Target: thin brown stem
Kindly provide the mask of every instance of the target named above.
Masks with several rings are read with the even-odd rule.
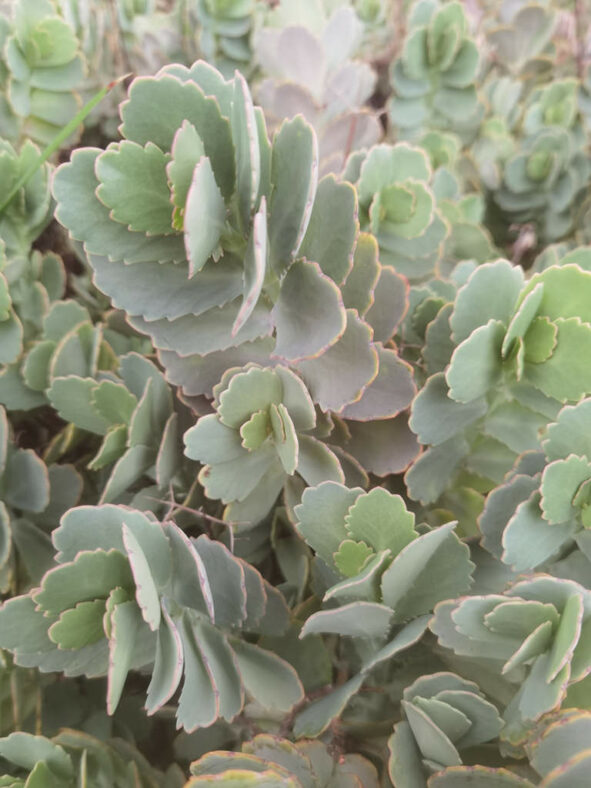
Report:
[[[585,29],[586,31],[583,0],[574,0],[574,13],[575,27],[576,49],[575,55],[577,75],[579,79],[583,80],[585,69]]]

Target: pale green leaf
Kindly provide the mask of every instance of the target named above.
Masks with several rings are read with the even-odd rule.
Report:
[[[501,346],[505,331],[504,325],[499,321],[491,319],[487,324],[475,329],[454,351],[446,376],[450,397],[462,403],[468,403],[485,395],[500,380],[502,372],[501,357]]]
[[[514,312],[524,280],[523,271],[519,266],[513,266],[508,261],[502,260],[494,263],[487,263],[478,267],[458,293],[450,321],[454,341],[459,344],[469,337],[476,329],[487,324],[490,320],[499,321],[507,327]]]
[[[345,525],[345,517],[350,507],[363,492],[361,488],[349,489],[341,484],[324,481],[314,488],[309,488],[304,491],[301,504],[295,507],[295,514],[297,518],[296,529],[306,542],[328,566],[333,566],[333,554],[338,551],[340,544],[349,537]]]
[[[345,526],[350,535],[359,541],[365,541],[377,552],[388,549],[394,557],[408,544],[418,536],[414,528],[415,522],[414,514],[408,511],[402,498],[398,495],[394,495],[379,487],[366,494],[359,496],[348,512],[345,519]]]
[[[311,358],[318,356],[334,344],[344,333],[346,326],[346,316],[339,290],[332,280],[323,274],[318,264],[299,259],[289,269],[282,282],[279,297],[271,313],[276,329],[276,343],[274,355],[293,361],[298,359]]]
[[[189,272],[190,278],[200,271],[217,249],[224,226],[226,215],[226,208],[222,194],[216,182],[210,161],[207,157],[202,157],[195,167],[185,206],[183,227],[184,231],[185,247],[189,264]]]
[[[103,627],[103,617],[105,610],[105,600],[94,600],[96,601],[81,602],[74,607],[63,612],[58,620],[48,630],[49,638],[62,649],[77,649],[96,642],[106,636]]]
[[[300,637],[316,633],[335,634],[345,636],[367,638],[382,638],[388,634],[393,611],[385,605],[370,602],[356,601],[333,610],[325,610],[312,614],[306,621],[300,633]]]
[[[138,607],[133,600],[116,605],[111,615],[111,636],[109,646],[109,668],[107,686],[107,710],[109,714],[114,714],[121,698],[128,673],[133,663],[134,651],[139,630],[142,625],[142,619]]]
[[[294,705],[303,699],[303,688],[295,670],[288,663],[271,652],[244,641],[233,641],[231,645],[236,657],[239,671],[246,691],[264,708],[286,713],[290,711]]]
[[[548,464],[543,472],[540,486],[541,498],[540,505],[546,520],[551,524],[565,523],[577,515],[577,510],[573,504],[573,500],[581,484],[591,478],[591,462],[585,457],[581,457],[571,454],[566,460],[557,460]]]
[[[125,225],[131,230],[166,235],[173,232],[172,219],[172,207],[166,172],[169,157],[152,142],[147,142],[144,147],[128,140],[118,143],[114,143],[103,153],[98,156],[96,166],[96,175],[100,182],[96,195],[110,210],[112,219]]]
[[[271,264],[278,273],[282,273],[295,257],[304,237],[310,220],[317,187],[318,169],[318,155],[316,135],[302,116],[296,116],[293,120],[285,120],[272,142],[271,175],[272,190],[269,206],[269,239]]]

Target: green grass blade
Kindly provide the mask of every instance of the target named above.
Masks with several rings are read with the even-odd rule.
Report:
[[[125,75],[110,83],[96,93],[55,137],[40,154],[36,161],[24,172],[12,188],[5,199],[0,204],[0,214],[2,213],[18,192],[44,163],[55,153],[75,130],[86,118],[93,109],[98,105],[114,86],[130,75]]]

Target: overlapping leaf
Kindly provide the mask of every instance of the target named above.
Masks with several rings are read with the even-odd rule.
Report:
[[[277,656],[239,638],[240,631],[276,634],[288,626],[288,613],[282,597],[255,569],[232,555],[226,547],[203,536],[190,541],[176,525],[160,523],[135,510],[109,505],[70,509],[53,535],[58,563],[28,595],[11,598],[0,611],[2,647],[13,652],[17,664],[70,675],[107,676],[107,709],[111,714],[117,708],[128,672],[148,665],[152,676],[147,692],[146,710],[151,715],[171,698],[185,675],[177,712],[178,724],[189,730],[210,725],[219,718],[230,720],[242,710],[246,692],[265,708],[286,712],[301,698],[302,688],[294,670]],[[201,702],[193,702],[197,693]]]

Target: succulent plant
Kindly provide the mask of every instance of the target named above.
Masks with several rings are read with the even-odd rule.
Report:
[[[589,491],[591,487],[591,446],[587,446],[591,408],[591,400],[584,399],[576,405],[563,407],[555,421],[548,426],[542,440],[543,454],[533,457],[530,474],[525,467],[513,473],[488,496],[480,522],[484,546],[498,558],[512,565],[516,571],[534,569],[547,563],[574,541],[591,561],[591,545],[588,530],[591,526]]]
[[[257,98],[264,110],[271,130],[278,128],[283,119],[301,113],[314,128],[318,137],[320,175],[342,172],[350,153],[375,144],[382,135],[382,128],[374,112],[365,106],[374,91],[377,76],[368,63],[353,58],[360,45],[363,27],[353,8],[343,5],[328,13],[318,4],[312,13],[302,16],[295,13],[288,2],[282,1],[267,16],[268,25],[257,31],[254,39],[256,58],[265,76],[257,91]]]
[[[6,254],[9,259],[15,256],[24,256],[29,254],[30,246],[50,221],[53,207],[49,186],[50,166],[44,163],[35,172],[0,212],[0,239],[3,243],[2,257]],[[0,164],[4,191],[3,199],[8,198],[10,191],[31,168],[39,157],[39,150],[35,144],[28,140],[23,143],[18,153],[8,141],[0,139]]]
[[[8,771],[0,775],[0,785],[16,788],[39,788],[50,786],[57,788],[73,788],[77,784],[92,780],[95,785],[110,785],[114,788],[164,788],[168,784],[165,775],[153,769],[141,753],[124,740],[103,741],[88,734],[78,731],[65,729],[52,739],[23,732],[16,732],[0,739],[0,755],[8,767]]]
[[[429,159],[424,150],[403,143],[393,146],[380,144],[357,158],[355,174],[351,173],[351,178],[355,183],[358,194],[361,227],[374,233],[379,245],[381,261],[413,281],[431,275],[441,255],[443,243],[448,233],[448,227],[436,209],[436,201],[430,186],[432,174]]]
[[[401,55],[391,65],[391,79],[394,95],[389,105],[389,117],[397,130],[399,138],[414,140],[426,129],[451,130],[464,136],[473,133],[481,121],[482,111],[474,84],[479,68],[479,51],[469,32],[464,7],[458,2],[441,3],[436,0],[419,0],[411,9],[408,21],[408,30]]]
[[[437,371],[429,377],[413,404],[410,424],[423,444],[430,445],[407,473],[406,480],[411,497],[426,503],[437,501],[451,483],[486,492],[501,482],[520,453],[540,448],[539,431],[557,415],[561,403],[576,402],[591,390],[591,381],[586,364],[580,362],[587,352],[583,350],[591,340],[591,325],[584,293],[591,280],[591,274],[565,257],[564,265],[554,266],[533,275],[526,283],[522,269],[503,261],[482,265],[475,269],[457,295],[453,307],[443,306],[428,327],[423,355]]]
[[[50,0],[19,0],[14,5],[12,32],[7,36],[4,50],[5,66],[8,70],[7,85],[7,95],[10,108],[18,119],[19,135],[44,145],[49,143],[67,122],[74,117],[79,107],[79,99],[76,92],[83,82],[85,66],[74,30],[68,24],[57,12]]]
[[[540,725],[536,735],[529,740],[526,746],[531,765],[543,779],[540,783],[541,788],[565,788],[570,785],[583,784],[588,777],[591,754],[589,745],[591,728],[591,712],[583,710],[574,709],[563,711]]]
[[[118,359],[118,376],[84,369],[60,369],[59,360],[51,360],[50,384],[47,391],[48,400],[63,419],[81,429],[102,436],[101,446],[86,467],[95,471],[112,466],[104,483],[100,503],[106,503],[117,500],[145,475],[153,476],[158,489],[166,491],[181,469],[179,422],[179,407],[175,410],[171,391],[162,374],[152,362],[138,353],[129,353]],[[73,331],[62,343],[55,356],[80,343],[80,332]]]
[[[285,367],[263,368],[255,364],[240,368],[232,368],[225,372],[219,384],[214,387],[213,414],[205,415],[184,436],[187,456],[204,464],[199,478],[209,497],[221,499],[226,504],[225,519],[258,522],[269,512],[288,477],[297,473],[309,484],[315,484],[322,480],[344,481],[344,475],[338,458],[326,444],[309,434],[316,426],[316,412],[308,391],[299,377]]]
[[[456,593],[455,589],[469,590],[473,565],[469,559],[469,549],[453,534],[454,522],[430,531],[422,527],[415,529],[415,516],[407,510],[402,498],[378,487],[367,493],[358,488],[350,489],[333,482],[327,481],[304,492],[301,504],[295,507],[296,529],[315,553],[324,587],[324,608],[308,617],[299,637],[311,634],[336,634],[354,638],[359,645],[362,663],[361,670],[335,692],[334,706],[325,698],[313,704],[300,715],[297,728],[300,734],[316,735],[331,721],[327,707],[334,718],[358,689],[372,669],[415,643],[424,630],[430,612],[438,602]]]
[[[557,21],[557,12],[548,2],[530,2],[530,0],[520,0],[513,2],[503,0],[492,8],[493,14],[485,17],[486,38],[494,56],[494,62],[510,72],[524,76],[550,70],[552,63],[550,57],[547,53]]]
[[[174,65],[153,78],[136,79],[122,110],[124,140],[103,151],[82,148],[55,175],[58,215],[77,240],[84,241],[98,287],[114,298],[115,305],[128,311],[133,326],[150,335],[173,382],[182,382],[188,395],[209,393],[223,371],[234,363],[260,360],[274,351],[277,356],[291,360],[319,355],[338,340],[346,325],[346,315],[335,284],[318,263],[303,259],[314,248],[321,263],[334,265],[332,272],[339,280],[347,272],[355,233],[354,194],[349,186],[326,183],[316,202],[316,159],[314,134],[301,118],[285,123],[270,149],[260,111],[255,111],[242,76],[227,84],[210,66],[198,62],[191,71]],[[342,217],[320,243],[305,232],[317,211],[343,211]],[[310,302],[307,312],[312,321],[305,332],[298,331],[291,315],[298,311],[298,326],[308,320],[297,295],[313,290],[325,309],[320,318]],[[149,114],[149,106],[166,100],[168,109],[158,117]]]
[[[191,48],[189,38],[183,34],[183,26],[189,28],[189,21],[183,15],[180,3],[163,4],[155,0],[125,0],[114,5],[108,0],[55,0],[63,17],[75,32],[88,69],[78,89],[84,101],[90,100],[105,85],[131,72],[135,75],[153,74],[169,62],[187,62],[186,48]],[[109,139],[118,139],[117,107],[124,97],[124,88],[117,84],[85,120],[85,128],[99,126],[99,131]]]
[[[504,593],[468,597],[440,602],[430,626],[438,638],[440,645],[473,662],[485,665],[519,687],[504,711],[505,726],[500,737],[517,744],[523,741],[535,722],[545,714],[558,708],[565,696],[569,684],[578,682],[591,672],[591,655],[588,644],[591,627],[591,592],[576,582],[539,574],[531,578],[511,584]]]
[[[190,765],[192,777],[184,788],[196,788],[207,785],[217,785],[229,788],[246,788],[251,785],[272,786],[279,785],[292,788],[378,788],[379,783],[376,768],[366,759],[359,755],[345,755],[336,760],[321,741],[301,740],[294,744],[288,740],[264,734],[260,734],[250,741],[244,743],[241,752],[212,751]]]
[[[9,788],[191,788],[203,785],[374,788],[581,788],[589,784],[591,713],[591,245],[591,78],[585,4],[561,8],[558,0],[154,0],[0,0],[0,456],[0,785]],[[117,83],[84,123],[85,148],[40,150],[88,99],[113,80]]]
[[[198,43],[201,55],[209,63],[217,68],[227,78],[231,78],[236,68],[246,75],[251,70],[252,52],[250,42],[255,10],[255,0],[193,0],[190,12],[198,24]]]
[[[51,565],[53,558],[53,549],[47,531],[56,525],[61,515],[70,507],[76,505],[80,496],[82,485],[81,479],[73,467],[68,465],[53,465],[48,468],[40,457],[31,449],[24,449],[15,444],[5,410],[0,405],[0,591],[19,590],[38,582]]]
[[[532,93],[528,102],[523,120],[524,136],[514,153],[504,162],[502,183],[493,198],[503,213],[518,223],[535,222],[537,234],[546,242],[555,241],[568,233],[573,224],[573,210],[579,197],[587,186],[591,171],[585,152],[585,136],[577,108],[577,82],[573,80],[557,81]]]
[[[71,508],[52,535],[57,563],[29,594],[10,598],[0,610],[0,645],[13,653],[17,665],[92,677],[108,675],[107,710],[113,714],[119,702],[128,672],[145,667],[152,673],[145,708],[152,715],[172,697],[185,674],[177,712],[178,725],[190,730],[210,725],[220,718],[231,720],[243,709],[246,691],[264,707],[286,712],[303,696],[297,673],[279,657],[237,636],[240,631],[277,634],[287,629],[288,613],[282,597],[253,567],[233,556],[227,548],[203,535],[191,541],[175,524],[163,524],[134,509],[109,505]],[[195,704],[195,692],[199,692],[199,703]]]
[[[180,386],[188,397],[210,396],[225,370],[251,362],[262,366],[287,365],[304,379],[314,403],[347,419],[342,446],[366,468],[381,475],[406,468],[418,449],[403,420],[393,418],[408,406],[415,390],[409,367],[400,361],[395,349],[385,346],[393,335],[406,307],[406,282],[390,267],[379,263],[374,241],[366,235],[357,236],[355,192],[351,186],[327,175],[316,187],[317,154],[314,132],[300,116],[283,124],[269,147],[261,111],[254,109],[243,78],[238,74],[230,84],[203,62],[189,70],[176,66],[165,69],[155,78],[135,80],[122,110],[124,142],[112,144],[105,152],[81,148],[57,171],[54,183],[59,219],[84,246],[98,287],[128,314],[132,327],[151,336],[169,381]],[[384,459],[368,460],[370,443],[378,432],[399,439],[401,452],[383,449]],[[167,100],[170,111],[156,119],[149,115],[149,106]],[[151,185],[146,191],[145,166],[150,168]],[[353,371],[348,363],[352,352],[358,361]]]
[[[447,767],[462,765],[462,751],[496,739],[502,728],[503,723],[495,706],[486,699],[476,684],[448,671],[422,676],[404,690],[402,703],[405,719],[396,725],[388,744],[390,752],[389,771],[394,784],[399,788],[410,786],[427,786],[427,778],[432,774],[447,773]]]

